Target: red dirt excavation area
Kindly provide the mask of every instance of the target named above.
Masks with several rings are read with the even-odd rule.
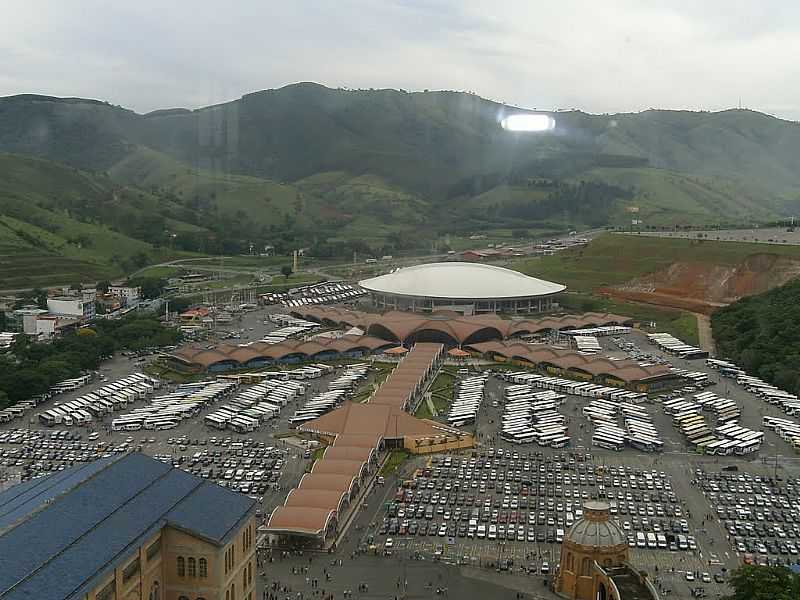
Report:
[[[700,262],[676,262],[664,269],[640,276],[616,286],[601,288],[597,292],[618,298],[707,314],[711,314],[716,308],[729,304],[743,297],[762,293],[781,285],[800,275],[800,260],[768,253],[752,254],[736,265],[722,265]]]

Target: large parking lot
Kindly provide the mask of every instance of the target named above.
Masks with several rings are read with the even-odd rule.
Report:
[[[582,513],[582,504],[589,499],[605,499],[611,506],[612,517],[625,532],[634,563],[648,570],[653,577],[662,572],[665,579],[686,578],[687,572],[698,580],[723,577],[722,565],[709,554],[704,558],[688,518],[689,512],[673,488],[671,475],[661,470],[606,464],[589,454],[577,452],[549,455],[491,448],[472,457],[458,456],[433,457],[392,494],[386,513],[370,533],[373,543],[391,553],[401,550],[411,556],[432,557],[492,568],[547,576],[559,561],[560,544],[567,529]],[[717,585],[712,580],[704,585]]]
[[[735,472],[707,472],[698,468],[695,483],[703,492],[727,533],[731,544],[747,563],[768,564],[785,564],[798,562],[800,544],[800,480],[794,477],[775,479],[771,477]]]
[[[463,564],[541,580],[551,576],[559,560],[560,542],[573,521],[580,518],[584,501],[602,498],[610,503],[612,515],[627,536],[632,563],[678,597],[688,597],[691,590],[702,587],[709,596],[729,591],[723,582],[728,570],[745,561],[766,564],[800,561],[800,471],[791,446],[760,424],[764,414],[785,415],[735,384],[709,371],[717,395],[734,399],[742,411],[740,424],[766,433],[760,453],[743,457],[713,457],[694,454],[658,401],[636,405],[647,411],[665,444],[663,453],[644,453],[628,447],[620,452],[591,447],[591,424],[581,411],[592,399],[569,395],[559,407],[572,445],[563,450],[506,442],[497,435],[503,412],[505,382],[499,377],[488,377],[483,401],[471,430],[477,434],[478,447],[463,453],[414,458],[404,465],[402,478],[375,490],[375,500],[354,521],[362,547],[397,556]],[[118,412],[81,427],[43,427],[32,415],[0,427],[0,487],[110,454],[138,450],[195,474],[260,499],[264,517],[285,500],[287,490],[296,485],[310,463],[310,446],[295,437],[287,437],[289,417],[344,371],[340,369],[305,383],[306,391],[283,407],[279,415],[247,434],[216,430],[204,424],[204,417],[225,401],[216,402],[169,431],[111,431],[110,423]],[[137,361],[118,357],[102,367],[103,380],[55,398],[35,409],[36,413],[143,368]],[[250,336],[261,335],[274,327],[264,322],[266,313],[251,313],[240,327]],[[678,368],[708,370],[702,361],[684,361],[660,354]],[[661,353],[637,332],[628,337],[653,357]],[[610,338],[601,339],[606,356],[626,356]],[[135,401],[126,411],[150,403],[149,398]],[[164,385],[154,395],[175,391],[175,385]],[[371,374],[359,389],[371,387]]]

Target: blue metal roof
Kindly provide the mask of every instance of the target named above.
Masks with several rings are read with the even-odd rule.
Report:
[[[148,537],[167,524],[192,532],[216,544],[224,544],[240,522],[247,518],[256,504],[253,500],[200,479],[141,454],[130,454],[117,459],[98,461],[89,468],[71,469],[43,479],[36,485],[23,484],[24,488],[15,495],[9,489],[0,496],[0,510],[13,502],[13,522],[18,523],[0,534],[0,599],[37,598],[59,599],[79,598],[98,583]],[[20,513],[24,506],[32,510],[25,519]]]
[[[244,495],[232,492],[213,483],[203,482],[204,483],[167,515],[167,519],[171,524],[223,545],[228,543],[231,537],[238,529],[242,521],[247,518],[254,503],[252,499]],[[225,510],[220,509],[225,506]]]
[[[49,476],[33,479],[5,490],[0,496],[0,532],[19,520],[52,500],[57,496],[72,488],[75,484],[89,477],[103,468],[112,461],[112,457],[73,467],[53,474]]]

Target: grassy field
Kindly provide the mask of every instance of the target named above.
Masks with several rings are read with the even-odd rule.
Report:
[[[654,168],[595,168],[581,174],[579,178],[603,181],[614,185],[637,190],[637,196],[625,204],[638,207],[638,215],[646,224],[657,225],[688,224],[751,223],[753,219],[769,219],[774,215],[775,203],[765,197],[763,190],[740,181],[707,177]],[[630,224],[631,214],[624,211],[624,205],[612,218],[614,223]]]
[[[380,469],[379,474],[383,476],[392,473],[397,470],[400,465],[409,457],[409,453],[404,450],[393,450],[390,454],[382,468]]]
[[[259,178],[235,175],[209,170],[196,169],[159,152],[144,148],[140,148],[108,170],[112,179],[121,183],[138,185],[147,188],[153,187],[170,192],[181,198],[195,198],[214,204],[221,213],[235,214],[242,210],[250,219],[265,225],[276,223],[286,215],[293,214],[297,191],[294,187]]]
[[[161,266],[159,267],[149,267],[139,271],[136,275],[137,277],[158,278],[162,278],[167,279],[179,276],[186,271],[177,267]]]
[[[438,415],[441,416],[447,409],[452,401],[454,390],[455,375],[449,370],[443,369],[434,380],[429,388],[431,393],[431,400]],[[426,419],[431,419],[436,418],[430,412],[427,401],[421,401],[415,413],[415,416]]]
[[[60,285],[66,285],[82,282],[91,282],[112,277],[117,272],[107,266],[93,263],[73,258],[43,253],[16,253],[12,254],[0,254],[0,290],[22,289]]]
[[[30,157],[0,153],[0,253],[6,255],[25,254],[14,260],[4,260],[0,270],[0,287],[8,289],[89,281],[122,275],[124,270],[143,264],[192,255],[155,246],[133,236],[142,236],[147,220],[159,213],[165,227],[175,230],[203,231],[201,228],[166,217],[160,213],[169,210],[169,201],[162,202],[143,190],[133,190],[115,185],[102,176]]]
[[[708,263],[722,265],[736,265],[749,255],[766,253],[800,258],[800,246],[780,245],[769,245],[745,242],[720,242],[702,239],[672,239],[607,233],[598,237],[585,247],[567,250],[550,256],[520,260],[512,264],[512,268],[530,275],[565,284],[572,291],[591,291],[601,287],[621,284],[635,277],[667,267],[677,261]]]
[[[222,258],[216,258],[212,260],[191,260],[182,262],[181,265],[190,266],[196,263],[198,266],[206,266],[222,264],[223,268],[261,269],[265,268],[292,264],[292,256],[246,256],[238,255],[236,256],[226,256]]]

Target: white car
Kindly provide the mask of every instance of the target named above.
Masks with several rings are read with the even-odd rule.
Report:
[[[687,571],[685,575],[685,579],[690,582],[695,581],[695,577],[693,572],[689,571]]]

